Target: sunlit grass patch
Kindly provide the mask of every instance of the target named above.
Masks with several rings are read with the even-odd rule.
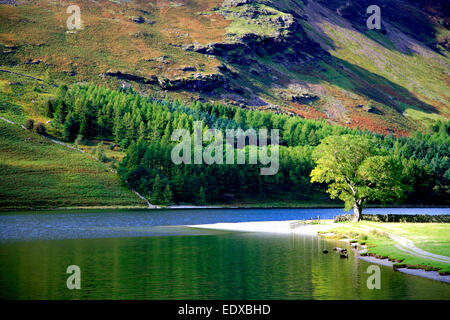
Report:
[[[335,234],[330,238],[343,239],[351,239],[356,240],[360,244],[367,245],[367,254],[383,259],[386,258],[398,264],[403,264],[399,267],[422,268],[426,270],[432,270],[439,269],[440,273],[445,274],[450,272],[450,264],[427,259],[410,254],[403,251],[396,247],[397,243],[393,240],[389,238],[389,234],[393,234],[404,237],[412,241],[416,247],[438,255],[450,256],[450,224],[440,223],[386,223],[364,222],[356,223],[343,223],[341,227],[331,229],[326,232]],[[364,226],[373,228],[371,230],[361,229]]]
[[[84,154],[65,148],[35,134],[24,130],[18,126],[0,122],[0,208],[43,208],[83,206],[95,206],[146,205],[137,196],[120,183],[119,178],[100,163],[94,161]]]

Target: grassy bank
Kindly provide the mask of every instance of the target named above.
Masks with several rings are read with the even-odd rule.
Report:
[[[352,242],[357,242],[362,245],[367,245],[367,255],[369,255],[384,259],[387,258],[395,263],[393,268],[403,267],[424,269],[429,271],[434,270],[439,271],[440,274],[450,274],[450,264],[443,262],[436,261],[404,252],[397,247],[397,242],[390,238],[389,235],[394,235],[402,237],[412,241],[416,247],[434,254],[450,257],[450,224],[438,223],[389,223],[367,222],[352,223],[347,222],[341,224],[342,226],[329,230],[333,235],[328,237],[343,239],[351,239]]]
[[[83,154],[55,144],[36,134],[24,130],[17,125],[13,125],[0,121],[0,208],[12,208],[17,209],[67,207],[102,206],[145,206],[145,202],[141,200],[126,187],[122,186],[116,174],[109,172],[107,168]]]

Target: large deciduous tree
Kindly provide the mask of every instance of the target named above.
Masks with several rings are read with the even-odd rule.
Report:
[[[369,201],[378,200],[382,202],[394,201],[402,197],[405,189],[402,183],[402,164],[397,158],[377,148],[372,140],[363,136],[348,135],[330,136],[322,140],[321,144],[317,147],[313,155],[317,166],[311,171],[311,182],[328,183],[328,192],[332,198],[338,198],[344,201],[346,210],[354,209],[354,221],[360,221],[363,206]]]

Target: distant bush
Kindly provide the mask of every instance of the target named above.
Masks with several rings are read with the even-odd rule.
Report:
[[[35,126],[35,132],[41,135],[45,135],[46,133],[46,129],[44,124],[40,122]]]
[[[382,237],[389,238],[388,232],[387,234],[386,232],[379,230],[375,229],[371,229],[370,232],[372,234],[376,236]],[[366,238],[365,240],[367,240]]]
[[[83,142],[83,137],[79,135],[78,135],[76,139],[75,138],[75,143],[76,145],[80,145],[83,144],[84,140]]]
[[[383,222],[399,222],[422,223],[450,223],[450,215],[411,215],[389,214],[382,215],[382,214],[373,215],[367,214],[363,214],[361,219],[366,221]]]
[[[29,130],[33,130],[34,126],[34,120],[32,119],[28,119],[25,123],[25,127]]]
[[[35,92],[42,92],[42,86],[36,83],[37,84],[33,85],[32,90]]]
[[[113,158],[112,157],[111,162],[110,166],[114,169],[117,169],[118,167],[118,163],[117,159]]]
[[[399,222],[422,223],[450,223],[450,215],[412,215],[390,214],[378,214],[374,215],[368,214],[363,214],[361,219],[366,221],[381,222]],[[334,222],[341,222],[352,221],[354,215],[350,214],[337,215],[339,216],[334,217]]]
[[[106,155],[103,145],[99,145],[96,149],[95,156],[102,162],[107,162],[109,160]]]
[[[366,234],[361,234],[357,237],[361,240],[368,240],[368,235]]]
[[[353,219],[353,215],[351,214],[342,214],[344,215],[339,215],[334,217],[334,221],[335,223],[337,222],[341,222],[352,221]]]

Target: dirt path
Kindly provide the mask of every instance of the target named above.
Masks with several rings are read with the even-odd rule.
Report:
[[[389,237],[396,242],[397,242],[396,247],[397,248],[402,251],[427,259],[431,260],[450,264],[450,257],[445,256],[431,253],[431,252],[426,251],[416,247],[411,240],[409,240],[403,237],[398,236],[393,234],[389,234]]]
[[[36,80],[41,81],[43,81],[43,79],[38,78],[24,74],[19,73],[10,71],[9,70],[1,69],[0,68],[0,72],[3,72],[12,74],[25,77]],[[4,120],[3,117],[2,119]]]
[[[83,150],[63,142],[55,139],[50,138],[42,135],[40,136],[54,143],[65,147],[82,153],[87,155],[95,161],[99,163],[105,167],[111,172],[117,174],[117,171],[106,164],[102,162],[97,158],[94,156],[87,153]],[[154,209],[159,207],[150,203],[149,200],[144,197],[135,190],[131,188],[130,188],[132,192],[136,194],[140,199],[144,200],[147,204],[149,209]],[[18,124],[8,119],[4,118],[0,116],[0,120],[2,120],[10,124],[14,125],[18,125]],[[29,131],[25,126],[21,125],[20,125],[23,129]],[[4,71],[5,70],[0,70],[0,71]]]

